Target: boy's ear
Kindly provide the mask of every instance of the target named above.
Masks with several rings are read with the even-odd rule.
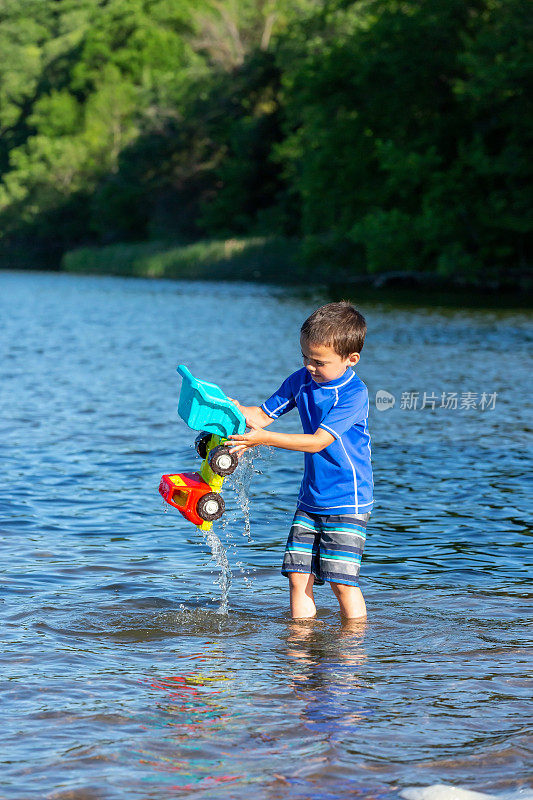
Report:
[[[350,353],[349,358],[350,366],[354,366],[357,364],[360,359],[360,353]]]

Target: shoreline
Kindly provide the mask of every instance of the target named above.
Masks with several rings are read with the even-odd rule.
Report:
[[[532,308],[532,278],[524,274],[513,276],[516,280],[505,283],[495,281],[484,284],[473,281],[444,278],[432,273],[392,271],[369,275],[350,266],[336,267],[322,259],[311,264],[303,262],[300,255],[301,241],[262,237],[233,238],[217,240],[206,240],[188,244],[160,241],[82,247],[66,252],[55,270],[50,270],[74,274],[109,275],[155,279],[214,281],[241,281],[286,286],[295,289],[323,292],[335,299],[357,295],[359,300],[407,305],[445,305],[450,307],[525,309]],[[32,268],[0,263],[0,269],[28,271]],[[37,263],[36,271],[44,266]]]

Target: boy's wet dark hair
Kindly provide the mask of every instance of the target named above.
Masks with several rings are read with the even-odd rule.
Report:
[[[367,328],[365,318],[347,301],[340,301],[327,304],[319,308],[305,320],[301,328],[301,334],[308,342],[330,347],[342,358],[347,358],[350,354],[355,352],[360,353],[363,347]]]

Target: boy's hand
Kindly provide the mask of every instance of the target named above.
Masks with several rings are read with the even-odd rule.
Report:
[[[320,452],[329,446],[335,441],[335,437],[328,431],[319,427],[314,434],[289,434],[264,430],[255,426],[251,426],[251,430],[244,434],[235,434],[230,436],[233,446],[230,452],[235,452],[239,455],[249,448],[259,445],[264,445],[276,447],[288,450],[310,453],[316,453]]]
[[[245,418],[247,426],[254,429],[263,428],[268,425],[273,421],[269,416],[264,413],[260,407],[253,406],[247,407],[242,405],[236,400],[232,398],[227,398],[236,405]]]
[[[229,397],[228,398],[229,400],[234,403],[241,412],[244,416],[245,415],[246,407],[242,406],[236,399]]]
[[[234,434],[229,437],[236,446],[230,447],[230,452],[236,452],[239,457],[247,450],[253,447],[263,444],[267,444],[268,433],[259,428],[250,425],[251,430],[243,434]]]

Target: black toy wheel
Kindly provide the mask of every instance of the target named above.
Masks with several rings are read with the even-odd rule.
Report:
[[[197,506],[197,513],[200,518],[206,521],[213,521],[219,519],[223,514],[225,510],[225,504],[223,499],[219,494],[212,492],[204,494],[198,501]]]
[[[226,476],[232,474],[238,466],[238,458],[236,453],[231,453],[227,446],[222,445],[214,448],[210,451],[208,458],[209,465],[214,473],[221,476]]]
[[[207,456],[207,447],[212,434],[202,431],[197,436],[195,440],[195,449],[199,456],[203,459]]]

